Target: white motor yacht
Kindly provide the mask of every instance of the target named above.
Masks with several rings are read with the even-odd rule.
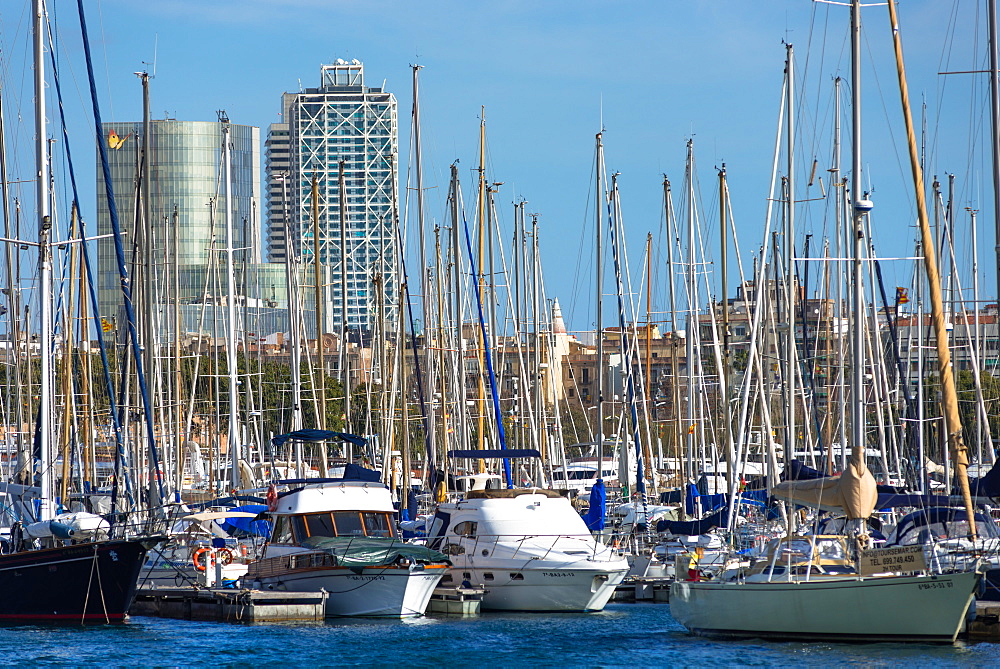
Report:
[[[311,483],[278,495],[269,514],[274,521],[274,529],[261,559],[250,564],[246,580],[257,588],[293,591],[317,591],[321,588],[329,593],[326,606],[327,616],[361,616],[397,618],[419,616],[424,613],[434,589],[445,573],[448,565],[444,556],[425,547],[404,542],[398,533],[394,521],[394,510],[389,489],[382,483],[345,480]]]
[[[464,500],[440,504],[430,522],[427,545],[446,554],[454,564],[442,583],[480,585],[487,590],[482,605],[483,610],[547,611],[601,611],[629,569],[627,561],[618,553],[595,539],[569,501],[552,490],[533,489],[481,490],[470,492]]]

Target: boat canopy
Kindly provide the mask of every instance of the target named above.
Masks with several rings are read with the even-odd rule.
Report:
[[[922,544],[932,539],[949,539],[964,538],[969,535],[968,515],[964,508],[934,507],[916,511],[904,516],[889,535],[886,545],[907,545]],[[975,517],[978,536],[982,538],[998,538],[1000,532],[984,513],[976,513]]]
[[[366,446],[368,442],[365,438],[360,436],[346,433],[316,429],[304,429],[276,436],[271,439],[272,446],[280,446],[288,441],[293,440],[307,442],[315,442],[335,439],[348,442],[358,446]]]

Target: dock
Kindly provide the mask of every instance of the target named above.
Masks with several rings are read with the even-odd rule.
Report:
[[[480,614],[482,600],[487,591],[485,588],[440,586],[434,590],[427,607],[426,613],[430,615],[465,616],[476,616]]]
[[[129,612],[131,616],[146,616],[192,620],[245,623],[290,621],[303,622],[323,622],[328,592],[290,592],[243,589],[187,587],[140,588]]]
[[[964,635],[965,640],[976,642],[995,642],[1000,640],[1000,601],[976,601],[975,606],[976,615],[974,619],[969,620]]]
[[[670,586],[674,581],[673,577],[652,576],[654,577],[628,577],[617,587],[611,601],[620,602],[644,602],[665,603],[669,601]]]

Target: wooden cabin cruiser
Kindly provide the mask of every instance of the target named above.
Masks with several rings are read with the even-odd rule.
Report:
[[[318,591],[321,587],[328,592],[326,616],[361,616],[400,618],[423,615],[432,593],[449,566],[445,556],[421,546],[405,543],[399,535],[394,522],[394,510],[389,489],[383,483],[351,480],[326,480],[307,484],[280,494],[272,502],[268,515],[275,524],[261,559],[251,563],[246,579],[255,588],[294,591]]]
[[[554,491],[533,488],[527,489],[480,490],[470,492],[464,500],[439,505],[429,525],[428,546],[447,554],[453,565],[442,583],[481,585],[487,589],[481,606],[485,610],[546,611],[601,611],[629,569],[627,561],[620,555],[594,538],[568,500]]]

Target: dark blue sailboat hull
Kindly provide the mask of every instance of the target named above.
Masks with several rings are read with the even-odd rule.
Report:
[[[138,576],[149,548],[159,542],[160,538],[90,542],[44,549],[21,551],[0,556],[0,623],[67,623],[74,624],[123,622],[135,597]]]

